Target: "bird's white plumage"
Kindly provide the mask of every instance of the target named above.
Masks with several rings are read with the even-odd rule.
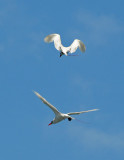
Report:
[[[37,95],[35,96],[39,96],[37,97],[40,98],[44,104],[45,104],[52,109],[52,110],[55,114],[55,118],[54,119],[50,124],[54,123],[52,124],[54,124],[59,122],[63,120],[69,118],[67,119],[71,118],[69,119],[75,119],[69,115],[74,115],[84,113],[98,110],[99,109],[88,110],[88,111],[74,112],[69,113],[65,114],[60,112],[52,105],[44,98],[37,92],[35,91],[33,92]]]
[[[48,43],[55,41],[54,42],[55,48],[60,51],[61,47],[61,42],[60,35],[58,34],[50,34],[52,35],[47,35],[49,36],[45,37],[44,41]]]
[[[52,109],[52,111],[56,114],[60,113],[59,112],[54,106],[49,103],[46,99],[41,96],[38,92],[34,91],[34,92],[42,101],[42,102]]]
[[[68,47],[64,47],[61,42],[61,39],[59,34],[51,34],[47,36],[46,36],[44,40],[46,42],[51,43],[49,42],[54,42],[55,48],[60,51],[67,56],[69,52],[72,53],[74,53],[77,49],[79,46],[79,50],[80,48],[81,52],[85,52],[86,48],[84,44],[81,40],[75,39],[72,44]]]
[[[77,49],[79,46],[79,49],[83,52],[85,52],[86,49],[85,46],[82,41],[81,41],[77,39],[75,39],[71,45],[70,48],[70,53],[74,53]]]
[[[93,111],[97,111],[99,109],[94,109],[92,110],[82,111],[78,112],[74,112],[66,113],[69,115],[76,115],[89,112]]]

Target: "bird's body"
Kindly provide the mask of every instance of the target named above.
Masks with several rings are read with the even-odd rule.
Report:
[[[53,119],[53,124],[55,124],[59,122],[68,118],[73,119],[73,118],[66,114],[61,113],[54,116],[56,117]]]
[[[85,46],[82,41],[81,41],[77,39],[74,40],[72,44],[68,47],[64,47],[61,42],[61,39],[59,34],[51,34],[47,36],[46,36],[44,40],[45,42],[50,43],[50,42],[54,42],[55,48],[60,51],[60,58],[62,55],[66,55],[67,57],[68,53],[72,53],[76,51],[79,46],[79,49],[83,52],[85,52],[86,49]]]
[[[85,111],[77,112],[73,112],[65,114],[60,112],[52,105],[38,93],[34,91],[34,92],[42,101],[42,102],[52,109],[53,113],[54,111],[55,117],[51,122],[49,125],[58,123],[59,122],[63,120],[68,119],[70,122],[72,119],[76,119],[70,116],[71,115],[77,115],[83,113],[94,111],[98,110],[96,109]]]

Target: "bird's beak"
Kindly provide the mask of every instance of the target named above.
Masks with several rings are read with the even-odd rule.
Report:
[[[48,126],[52,124],[51,122],[49,125],[48,123]]]

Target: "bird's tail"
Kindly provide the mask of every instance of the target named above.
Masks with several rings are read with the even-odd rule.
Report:
[[[91,123],[81,120],[80,120],[76,118],[75,119],[75,120],[81,123],[85,124],[89,124]]]
[[[70,56],[81,56],[79,55],[67,55]]]

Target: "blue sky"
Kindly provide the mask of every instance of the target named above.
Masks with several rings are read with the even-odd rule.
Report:
[[[68,159],[107,160],[124,160],[124,129],[123,125],[124,119],[123,113],[124,113],[124,48],[124,12],[123,8],[124,4],[123,0],[114,1],[110,0],[106,1],[96,0],[59,1],[55,0],[50,1],[40,0],[31,1],[25,0],[20,1],[14,0],[1,0],[0,3],[0,89],[0,124],[1,128],[0,137],[0,159],[5,160],[11,159],[16,160],[36,159],[39,160],[43,159],[47,160],[51,159],[58,160]],[[63,45],[69,46],[75,38],[82,40],[86,46],[86,53],[82,54],[78,48],[77,53],[81,56],[73,57],[59,57],[59,52],[54,48],[53,44],[46,44],[43,40],[45,36],[52,33],[60,33]],[[48,126],[49,122],[55,117],[52,111],[39,100],[32,91],[33,90],[38,92],[63,113],[97,108],[101,109],[99,111],[75,116],[81,121],[87,122],[81,123],[75,120],[69,122],[66,120],[54,125]]]

